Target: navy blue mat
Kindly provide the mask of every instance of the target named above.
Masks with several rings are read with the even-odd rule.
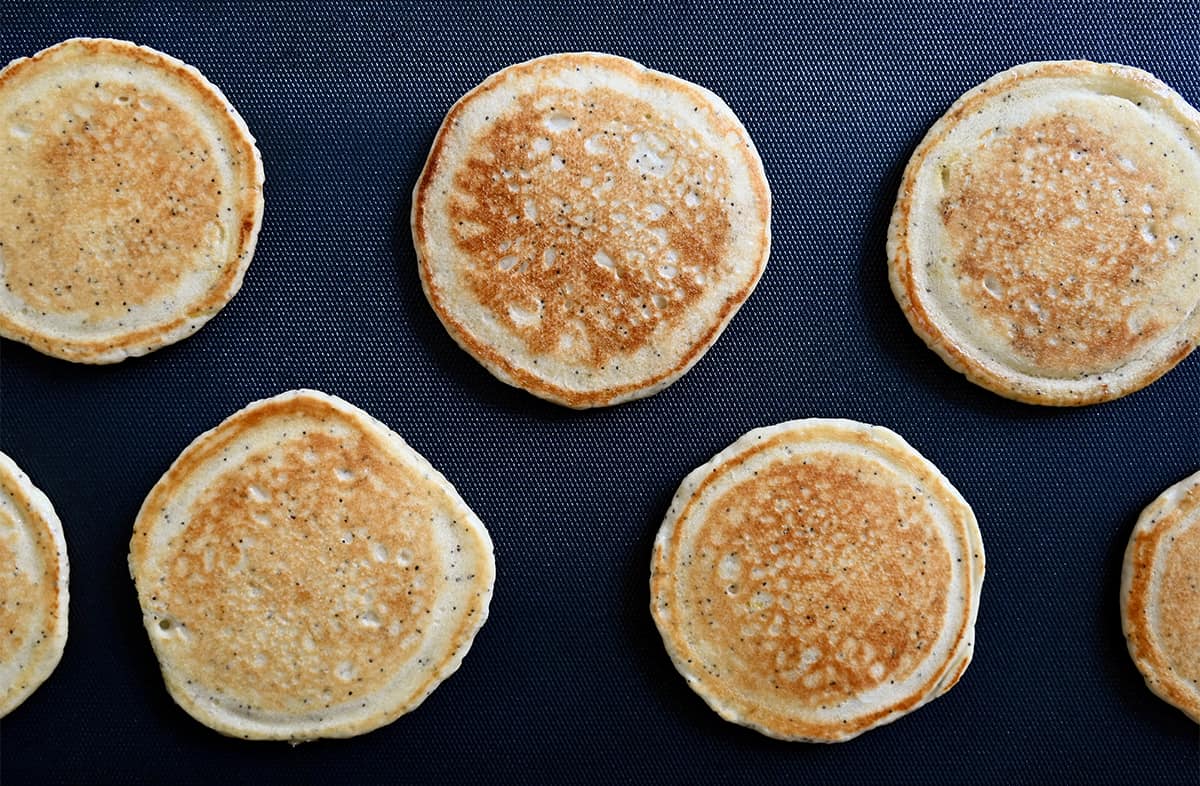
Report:
[[[471,782],[980,782],[1198,783],[1200,771],[1198,727],[1147,691],[1127,655],[1119,626],[1117,594],[1122,553],[1137,514],[1161,489],[1200,468],[1200,352],[1148,389],[1113,403],[1065,412],[1014,404],[974,386],[945,367],[911,332],[886,286],[884,235],[901,169],[921,135],[958,95],[997,71],[1027,60],[1084,57],[1146,67],[1200,105],[1200,30],[1195,5],[991,3],[982,6],[707,3],[522,3],[302,4],[16,3],[0,1],[0,61],[29,54],[72,35],[114,36],[154,46],[195,65],[226,92],[258,139],[267,172],[265,223],[241,294],[198,334],[173,347],[112,367],[82,368],[0,341],[0,444],[52,498],[63,520],[72,564],[70,638],[59,670],[0,727],[2,782]],[[761,284],[709,354],[682,380],[653,399],[577,414],[500,384],[452,343],[420,292],[408,226],[409,194],[443,113],[461,94],[504,65],[541,54],[578,48],[614,52],[705,85],[725,98],[745,122],[762,153],[775,196],[773,254]],[[361,738],[290,746],[227,740],[194,721],[169,700],[143,628],[125,560],[133,519],[146,492],[190,439],[250,401],[302,385],[341,395],[388,423],[448,476],[489,527],[497,548],[498,576],[492,614],[460,670],[409,716]],[[718,719],[674,672],[647,611],[650,546],[673,491],[686,473],[750,428],[804,416],[848,417],[892,427],[937,464],[976,508],[989,557],[974,662],[956,689],[910,716],[844,745],[778,743]]]

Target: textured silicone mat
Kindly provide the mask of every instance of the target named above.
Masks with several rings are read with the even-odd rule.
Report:
[[[0,3],[0,60],[26,55],[72,35],[111,35],[154,46],[193,64],[224,90],[258,138],[267,173],[267,208],[259,249],[240,295],[200,333],[177,345],[113,367],[79,367],[0,341],[0,444],[52,498],[63,520],[72,564],[70,638],[59,670],[0,729],[0,771],[4,782],[398,781],[606,782],[1198,782],[1198,728],[1147,691],[1125,652],[1116,608],[1120,561],[1136,515],[1160,490],[1200,467],[1200,353],[1147,389],[1120,401],[1078,410],[1043,410],[1002,400],[951,373],[910,331],[886,287],[884,235],[901,168],[921,135],[957,96],[996,71],[1027,60],[1077,56],[1146,67],[1200,105],[1199,32],[1195,5],[929,4],[581,3],[559,6],[516,3],[315,4]],[[679,383],[649,400],[600,411],[569,412],[502,385],[451,343],[421,295],[408,228],[409,194],[441,117],[457,97],[498,68],[539,54],[576,49],[608,50],[703,84],[724,97],[744,120],[762,153],[775,196],[773,255],[759,287],[709,354]],[[145,493],[189,440],[248,402],[299,385],[338,393],[388,423],[448,476],[491,529],[499,570],[491,617],[460,670],[411,715],[362,738],[290,746],[222,739],[173,706],[141,625],[125,558],[132,522]],[[957,688],[909,717],[838,747],[780,743],[719,720],[673,671],[648,614],[649,545],[683,475],[750,428],[804,416],[848,417],[889,426],[936,463],[976,508],[989,556],[974,662]]]

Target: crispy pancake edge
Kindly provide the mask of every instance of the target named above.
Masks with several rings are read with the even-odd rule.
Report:
[[[1200,690],[1191,686],[1173,669],[1158,642],[1159,634],[1153,621],[1150,606],[1159,593],[1156,585],[1161,583],[1164,570],[1159,558],[1164,538],[1171,529],[1191,516],[1200,518],[1200,471],[1168,488],[1144,509],[1135,525],[1124,555],[1120,594],[1120,608],[1122,627],[1130,656],[1143,676],[1149,689],[1165,701],[1178,708],[1196,723],[1200,723]]]
[[[41,555],[53,584],[49,589],[51,596],[51,608],[47,609],[47,616],[53,625],[39,646],[33,661],[25,664],[21,669],[30,671],[24,686],[16,685],[6,686],[0,694],[0,718],[4,718],[21,704],[42,684],[47,680],[60,662],[68,635],[69,581],[69,562],[61,523],[50,501],[9,456],[0,452],[0,485],[12,498],[27,525],[41,528],[43,536],[35,540],[43,546]]]

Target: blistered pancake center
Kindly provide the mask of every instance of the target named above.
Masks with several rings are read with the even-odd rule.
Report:
[[[159,308],[180,288],[183,276],[200,269],[215,280],[225,259],[223,229],[220,220],[222,189],[229,188],[213,158],[213,144],[171,97],[160,91],[108,80],[80,82],[67,73],[60,90],[38,93],[39,98],[4,107],[0,116],[0,275],[7,293],[41,314],[87,313],[94,324],[120,326],[122,317],[142,306]]]
[[[151,599],[169,615],[160,622],[168,648],[173,638],[196,653],[175,663],[190,672],[186,677],[259,710],[299,712],[350,702],[381,688],[418,649],[431,618],[442,562],[429,538],[428,501],[403,468],[394,464],[370,439],[310,433],[245,458],[237,472],[224,473],[193,503],[186,528],[177,538],[162,597]]]
[[[973,148],[941,162],[941,215],[951,263],[933,273],[945,279],[939,287],[967,306],[947,312],[965,334],[1004,357],[1018,370],[1043,377],[1072,378],[1108,371],[1144,354],[1185,319],[1200,297],[1200,260],[1195,239],[1200,227],[1190,173],[1175,170],[1195,154],[1185,149],[1188,143],[1143,122],[1135,105],[1110,96],[1062,103],[1055,115],[1040,115],[1012,127],[1000,125],[987,131]]]
[[[1187,526],[1168,536],[1171,540],[1165,562],[1158,604],[1157,630],[1163,651],[1173,670],[1195,691],[1200,691],[1200,515]]]
[[[6,511],[0,508],[0,664],[10,664],[28,641],[32,626],[41,624],[44,615],[40,609],[31,615],[29,606],[39,606],[37,578],[28,574],[27,565],[24,569],[18,555],[20,550],[18,525]]]
[[[811,453],[776,462],[717,498],[699,529],[690,559],[681,559],[686,595],[700,606],[684,616],[699,658],[729,667],[717,676],[744,696],[817,708],[835,705],[881,684],[904,681],[915,670],[939,639],[947,609],[946,587],[951,583],[950,556],[921,492],[878,463],[844,454]]]
[[[466,279],[478,302],[536,353],[554,353],[567,360],[599,364],[639,349],[653,332],[684,320],[709,282],[728,276],[729,208],[712,196],[730,191],[725,165],[696,132],[665,123],[659,110],[649,103],[605,88],[592,87],[586,93],[547,91],[518,97],[511,110],[484,126],[466,163],[455,176],[450,219],[455,242],[472,260]]]

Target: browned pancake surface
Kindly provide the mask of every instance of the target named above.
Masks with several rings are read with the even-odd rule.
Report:
[[[53,355],[80,362],[115,362],[177,340],[199,328],[234,295],[252,255],[262,214],[262,169],[252,136],[222,94],[192,67],[161,53],[123,41],[104,39],[73,39],[10,65],[0,73],[0,318],[0,333]]]
[[[1174,671],[1200,694],[1200,526],[1194,525],[1175,536],[1170,547],[1163,573],[1158,622],[1161,632],[1161,641],[1164,653]]]
[[[1122,580],[1121,602],[1122,624],[1131,656],[1153,691],[1200,724],[1200,473],[1183,480],[1166,491],[1144,511],[1134,529],[1126,552]]]
[[[188,526],[166,568],[165,606],[180,611],[168,619],[204,645],[204,658],[195,660],[190,679],[216,686],[260,709],[296,711],[309,706],[328,706],[379,689],[412,654],[430,610],[434,587],[420,575],[440,577],[444,571],[441,555],[423,538],[425,505],[406,506],[401,500],[424,499],[411,474],[392,463],[368,437],[340,438],[314,432],[242,459],[239,471],[222,475],[191,507]]]
[[[479,138],[479,149],[454,181],[466,198],[451,202],[458,246],[471,255],[473,264],[466,277],[483,306],[521,338],[532,353],[561,352],[574,360],[599,366],[639,348],[661,323],[684,320],[708,277],[724,275],[722,268],[733,208],[709,198],[704,211],[687,210],[691,189],[725,191],[727,175],[697,133],[665,126],[642,131],[659,111],[649,103],[601,87],[583,94],[555,93],[540,97],[524,96]],[[633,162],[633,166],[614,166],[612,162]]]
[[[717,337],[760,277],[769,249],[770,196],[760,160],[743,126],[718,97],[692,84],[611,55],[578,53],[547,56],[503,69],[468,94],[448,112],[414,192],[412,224],[422,284],[435,311],[455,340],[502,380],[571,407],[601,406],[651,394],[684,373]]]
[[[983,570],[983,551],[972,511],[938,471],[892,432],[852,421],[806,420],[751,431],[683,480],[656,540],[651,579],[652,611],[670,656],[691,685],[722,717],[784,739],[829,742],[845,740],[896,718],[951,688],[970,662]]]
[[[835,705],[886,681],[902,680],[910,676],[939,632],[946,609],[944,593],[950,574],[949,558],[940,534],[926,519],[925,502],[877,462],[810,453],[805,459],[778,463],[721,496],[709,510],[698,538],[700,548],[680,578],[690,587],[689,596],[705,599],[693,612],[692,630],[716,660],[732,663],[719,677],[742,697],[757,696],[763,702],[776,702],[781,694],[812,709]]]
[[[978,156],[961,164],[942,199],[942,210],[969,311],[990,321],[994,330],[1009,336],[1014,350],[1033,369],[1053,369],[1053,375],[1069,378],[1106,371],[1145,351],[1178,323],[1178,314],[1159,312],[1154,303],[1173,266],[1182,263],[1176,253],[1185,241],[1171,226],[1172,213],[1195,201],[1185,184],[1164,175],[1154,144],[1119,138],[1102,125],[1089,121],[1086,106],[1077,113],[1037,120],[1010,130]]]
[[[52,672],[60,660],[67,636],[68,576],[69,568],[61,526],[51,504],[7,456],[0,454],[0,719],[21,704]]]
[[[5,261],[4,286],[41,310],[67,313],[86,311],[104,320],[125,313],[131,303],[145,303],[169,293],[180,280],[179,257],[199,249],[218,228],[219,201],[216,189],[210,187],[219,175],[208,144],[195,127],[172,122],[188,111],[155,91],[146,91],[135,83],[95,82],[92,89],[52,94],[9,118],[20,127],[24,122],[44,130],[30,137],[28,160],[37,161],[38,167],[15,174],[4,189]],[[159,138],[168,133],[169,147]]]
[[[1200,115],[1177,94],[1145,72],[1125,66],[1069,61],[1026,64],[1001,73],[967,93],[929,131],[906,168],[889,233],[888,252],[892,287],[915,330],[950,365],[978,383],[1012,399],[1054,405],[1080,405],[1117,398],[1148,384],[1184,358],[1200,340],[1200,201],[1193,183],[1200,177]]]
[[[449,484],[395,435],[345,402],[310,391],[299,391],[252,404],[194,442],[149,495],[136,523],[130,559],[148,629],[172,696],[194,716],[223,733],[246,737],[296,740],[358,734],[387,723],[419,704],[458,664],[486,615],[494,572],[490,538]]]

